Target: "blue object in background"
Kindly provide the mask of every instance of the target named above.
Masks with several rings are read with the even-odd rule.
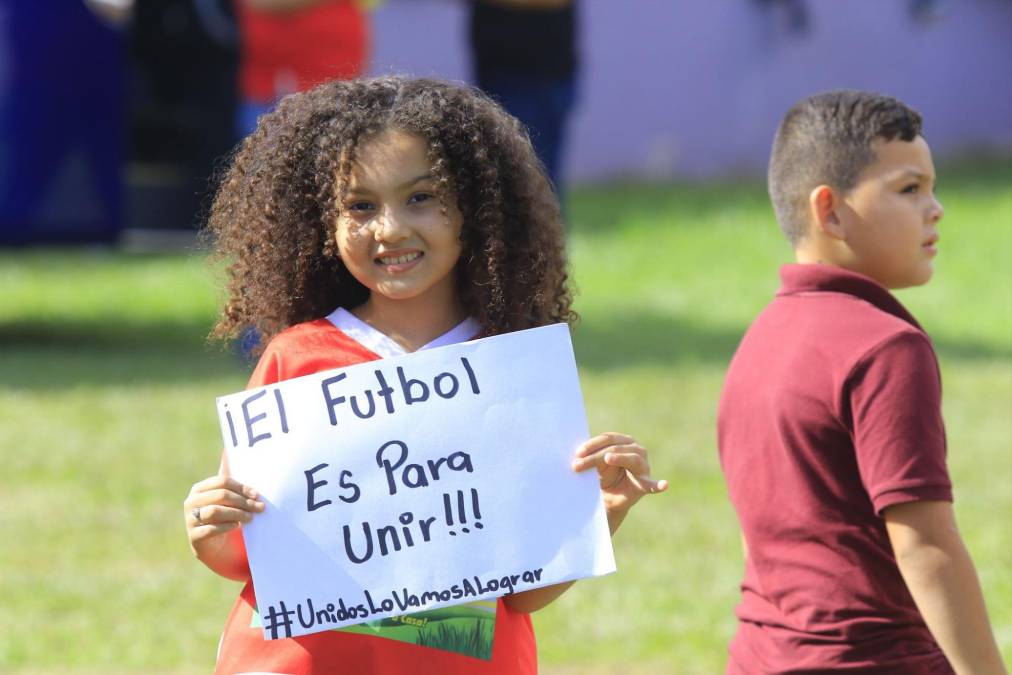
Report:
[[[122,38],[117,31],[102,24],[85,6],[82,0],[0,0],[0,245],[109,242],[117,238],[122,222],[122,194],[121,173],[124,139],[124,63]]]
[[[516,117],[528,128],[534,148],[545,166],[549,178],[560,197],[563,193],[561,178],[561,162],[568,120],[576,101],[576,76],[549,80],[534,77],[519,77],[478,78],[479,87],[500,103],[508,112]]]

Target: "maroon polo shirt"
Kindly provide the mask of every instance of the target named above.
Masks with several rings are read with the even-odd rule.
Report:
[[[729,366],[718,413],[718,443],[722,468],[748,547],[736,635],[730,646],[729,673],[803,673],[832,671],[918,674],[953,672],[930,634],[901,577],[881,516],[887,506],[917,500],[952,500],[941,411],[940,376],[932,345],[911,314],[885,289],[868,277],[829,265],[785,265],[781,270],[782,288],[748,330]]]

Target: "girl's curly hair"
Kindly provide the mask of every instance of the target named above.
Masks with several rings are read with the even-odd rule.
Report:
[[[281,330],[298,323],[323,317],[339,306],[350,309],[367,300],[368,290],[353,278],[336,255],[335,228],[359,144],[390,128],[424,138],[440,197],[454,195],[463,217],[461,258],[457,266],[457,286],[464,309],[479,321],[483,337],[576,318],[572,310],[565,255],[565,237],[558,202],[522,125],[477,89],[426,79],[383,77],[374,79],[330,82],[283,99],[275,110],[262,118],[255,132],[243,141],[224,175],[212,205],[208,225],[217,258],[227,262],[227,301],[211,336],[229,340],[251,327],[260,332],[261,346]]]

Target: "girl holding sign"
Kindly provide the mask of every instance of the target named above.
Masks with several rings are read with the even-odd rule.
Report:
[[[564,234],[558,203],[522,126],[479,91],[436,81],[387,77],[372,80],[334,82],[285,98],[241,145],[215,199],[209,223],[219,256],[228,262],[229,296],[214,335],[227,339],[255,330],[266,345],[249,383],[251,387],[418,350],[574,319],[567,281]],[[256,604],[240,528],[265,508],[254,490],[230,477],[224,460],[219,474],[195,484],[183,505],[190,543],[195,556],[219,575],[246,582],[222,635],[216,672],[359,673],[527,674],[537,672],[536,649],[529,613],[548,605],[572,583],[515,593],[498,599],[490,660],[344,631],[329,631],[293,638],[264,641],[261,626],[253,627]],[[612,533],[632,506],[642,495],[666,490],[667,482],[652,480],[646,452],[631,436],[607,433],[589,440],[576,452],[574,470],[597,469]]]

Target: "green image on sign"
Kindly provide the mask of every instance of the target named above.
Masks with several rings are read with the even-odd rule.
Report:
[[[336,629],[342,632],[375,636],[442,650],[485,660],[491,660],[496,615],[497,599],[492,599],[425,611],[413,614],[394,616]],[[254,609],[251,624],[251,628],[261,628],[260,613]]]

